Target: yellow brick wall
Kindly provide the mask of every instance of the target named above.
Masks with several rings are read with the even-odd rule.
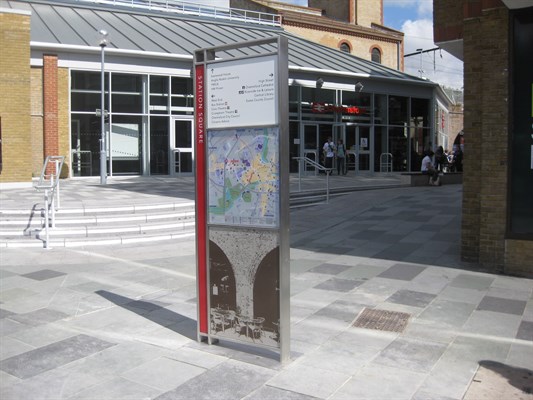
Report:
[[[2,128],[2,148],[3,168],[0,174],[0,183],[15,182],[31,182],[32,174],[31,146],[30,89],[30,16],[22,13],[0,12],[0,46],[2,53],[0,60],[0,112]]]
[[[526,276],[533,277],[533,241],[519,240],[506,240],[506,253],[505,272],[506,274]]]
[[[370,0],[356,0],[356,21],[357,25],[368,27],[372,27],[372,23],[383,25],[383,6],[382,1]]]
[[[366,60],[371,60],[371,48],[376,45],[380,48],[382,55],[382,60],[381,64],[394,69],[398,69],[397,44],[375,39],[371,39],[345,35],[340,33],[320,31],[307,28],[291,26],[285,26],[285,30],[310,40],[332,48],[339,49],[339,45],[341,41],[348,41],[352,50],[351,54]]]

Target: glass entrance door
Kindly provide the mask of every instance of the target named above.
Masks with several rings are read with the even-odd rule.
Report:
[[[344,147],[345,153],[344,157],[345,157],[343,161],[346,163],[347,162],[346,155],[347,157],[346,151],[348,148],[346,145],[346,128],[345,124],[334,124],[333,127],[333,141],[337,147],[337,151],[341,140]],[[337,164],[343,160],[336,156],[335,160],[334,171],[338,171],[340,167],[344,172],[347,172],[346,166],[343,168]]]
[[[190,174],[193,172],[193,119],[189,118],[176,118],[172,120],[171,148],[170,167],[171,175]]]
[[[357,170],[363,172],[368,172],[373,170],[373,161],[371,149],[373,145],[372,141],[371,128],[368,126],[356,126],[356,160],[357,158],[356,166]]]
[[[319,141],[318,128],[318,124],[303,124],[303,141],[302,152],[301,156],[308,158],[315,162],[320,163]]]
[[[373,142],[372,130],[370,126],[350,124],[346,124],[346,134],[347,162],[347,171],[364,172],[368,172],[373,171],[374,160],[372,151],[374,143]]]
[[[110,175],[138,175],[142,174],[142,164],[143,144],[142,136],[143,130],[142,117],[138,116],[114,116],[111,126],[111,130],[107,139],[108,156],[111,161],[111,166]]]

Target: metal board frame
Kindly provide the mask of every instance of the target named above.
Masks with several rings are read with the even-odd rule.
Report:
[[[253,227],[256,231],[276,234],[279,247],[279,335],[278,346],[281,362],[285,364],[290,358],[290,237],[289,204],[289,134],[288,111],[288,39],[282,35],[268,38],[196,50],[194,56],[195,108],[195,136],[196,218],[196,234],[197,258],[198,330],[197,337],[198,341],[207,340],[209,344],[221,338],[212,332],[210,324],[210,302],[211,278],[209,272],[209,235],[210,229],[226,230],[230,231],[236,227],[220,226],[213,226],[208,223],[207,159],[208,155],[207,140],[208,130],[206,126],[208,107],[206,96],[206,70],[209,65],[231,61],[253,60],[274,55],[277,57],[277,112],[278,120],[276,125],[254,126],[250,128],[277,127],[279,131],[278,151],[279,167],[279,223],[277,228]],[[233,50],[258,46],[262,51],[255,56],[232,57],[228,56]],[[217,127],[212,130],[236,128],[229,125],[223,128]],[[250,344],[257,347],[266,347],[258,343]]]

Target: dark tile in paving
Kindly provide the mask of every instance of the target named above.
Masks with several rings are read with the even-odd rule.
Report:
[[[401,235],[390,233],[386,233],[379,237],[379,241],[383,243],[387,243],[394,244],[398,243],[403,239],[405,235]]]
[[[383,231],[369,230],[365,230],[349,236],[349,238],[354,239],[359,239],[370,240],[375,239],[379,237],[384,233]]]
[[[398,243],[391,246],[390,246],[385,249],[384,252],[393,252],[402,255],[407,255],[412,253],[420,248],[420,244],[418,243]]]
[[[428,216],[422,215],[419,215],[415,216],[411,216],[407,218],[405,218],[406,221],[415,222],[423,222],[428,221]]]
[[[518,339],[533,341],[533,321],[522,321],[519,327],[516,337]]]
[[[417,216],[419,212],[416,210],[410,210],[412,211],[406,210],[400,210],[400,211],[393,215],[394,218],[401,217],[401,219],[411,220],[410,219],[411,217],[416,216]]]
[[[188,400],[193,399],[197,400],[226,399],[239,399],[244,397],[266,383],[274,375],[274,371],[268,369],[233,361],[229,361],[222,364],[208,371],[189,380],[176,388],[157,397],[156,400]]]
[[[318,316],[322,316],[339,320],[350,323],[354,321],[357,316],[365,307],[364,305],[358,304],[354,302],[338,300],[319,310],[314,315]]]
[[[315,267],[309,270],[311,272],[332,275],[336,275],[350,268],[350,266],[337,264],[330,264],[326,263]]]
[[[16,314],[7,310],[3,309],[0,308],[0,319],[2,319]]]
[[[8,318],[5,318],[0,320],[0,337],[11,335],[28,328],[26,325],[19,323]],[[0,343],[2,345],[3,347],[3,343]]]
[[[10,277],[17,275],[17,274],[14,273],[9,271],[4,270],[0,270],[0,279],[2,279]]]
[[[5,372],[21,379],[25,379],[56,368],[71,362],[88,356],[115,345],[115,344],[82,334],[39,348],[24,353],[4,360],[0,366],[0,369]]]
[[[398,338],[382,351],[378,357],[373,362],[379,364],[402,369],[404,368],[413,371],[426,373],[432,369],[449,345],[433,342],[423,342],[418,340],[407,338]]]
[[[10,316],[9,318],[18,322],[31,326],[37,326],[45,324],[51,322],[57,321],[62,319],[68,317],[68,315],[64,313],[50,309],[44,308],[38,310],[27,313],[22,314],[18,314]]]
[[[432,238],[435,240],[456,243],[460,241],[460,237],[455,233],[447,233],[439,232]]]
[[[318,289],[335,291],[344,292],[348,292],[359,286],[364,283],[364,281],[352,280],[346,279],[332,278],[315,286],[314,288]]]
[[[410,281],[413,279],[426,269],[421,266],[410,264],[399,263],[390,267],[390,268],[378,275],[378,277],[401,280]]]
[[[42,269],[44,270],[39,270],[34,272],[21,275],[22,276],[32,279],[40,281],[51,279],[60,276],[66,275],[65,273],[57,271],[46,269]]]
[[[170,303],[159,302],[157,301],[136,300],[128,302],[121,306],[128,309],[136,309],[140,311],[150,312],[156,310],[161,309],[170,305]]]
[[[485,296],[480,303],[477,308],[477,310],[482,310],[498,312],[517,315],[522,315],[526,306],[527,302],[525,301],[515,300],[503,298],[489,296]]]
[[[441,230],[442,228],[442,226],[441,225],[433,224],[422,224],[418,229],[418,230],[423,231],[437,232]]]
[[[332,246],[331,246],[327,244],[322,245],[322,244],[313,243],[313,247],[312,247],[315,251],[319,251],[323,253],[333,254],[336,255],[340,255],[345,254],[352,250],[352,249],[348,247]]]
[[[385,301],[394,303],[423,308],[427,306],[427,305],[437,296],[429,293],[407,290],[399,290],[397,291]]]
[[[267,399],[286,400],[309,400],[318,399],[318,398],[292,391],[285,390],[277,388],[270,386],[263,386],[258,390],[254,392],[250,395],[246,397],[246,400],[263,400]]]
[[[475,304],[447,300],[439,298],[434,301],[418,316],[417,321],[419,321],[436,326],[437,325],[443,325],[458,328],[462,327],[470,317],[475,308]]]
[[[493,282],[495,278],[484,276],[469,274],[459,274],[450,284],[450,286],[455,287],[470,289],[481,290],[487,290]]]

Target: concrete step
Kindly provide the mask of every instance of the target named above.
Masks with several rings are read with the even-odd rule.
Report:
[[[195,217],[195,213],[193,209],[190,211],[174,212],[151,214],[130,214],[110,215],[78,216],[74,215],[56,214],[55,219],[55,223],[56,227],[81,226],[97,226],[114,225],[118,223],[127,224],[157,223],[159,221],[180,221],[190,219]],[[44,216],[39,216],[28,219],[26,218],[11,218],[0,221],[0,236],[2,235],[2,231],[6,229],[13,230],[18,230],[37,229],[43,226],[45,218]]]
[[[111,237],[91,238],[50,238],[47,248],[60,247],[79,247],[109,245],[115,245],[153,242],[167,240],[190,240],[195,237],[195,229],[180,232],[164,234],[160,233],[152,235],[124,235],[126,236],[116,235]],[[44,240],[36,239],[31,240],[18,240],[0,241],[0,248],[4,247],[13,248],[41,248],[45,247]]]
[[[187,238],[194,237],[195,223],[195,202],[173,202],[162,204],[148,204],[106,207],[62,208],[55,213],[55,227],[48,230],[48,247],[106,245]],[[30,210],[18,209],[0,210],[0,247],[43,247],[46,234],[44,227],[44,210],[40,208]],[[290,193],[290,208],[296,208],[326,203],[326,188]],[[404,185],[385,185],[381,186],[339,187],[330,189],[329,198],[354,191],[384,189],[399,187]]]
[[[55,228],[48,228],[48,246],[73,246],[127,243],[173,239],[173,238],[194,236],[195,220],[195,202],[184,202],[163,204],[110,207],[72,209],[64,208],[55,212]],[[43,209],[25,210],[19,210],[13,209],[0,211],[0,247],[42,247],[46,236],[44,225],[45,218]]]

